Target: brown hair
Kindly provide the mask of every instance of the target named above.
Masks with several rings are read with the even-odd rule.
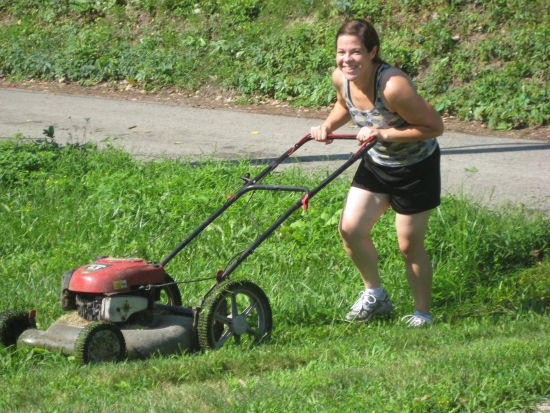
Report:
[[[380,42],[379,37],[373,25],[367,21],[362,19],[356,19],[345,22],[345,24],[341,26],[336,35],[336,42],[340,36],[347,35],[353,35],[358,37],[368,51],[371,52],[376,45],[377,47],[376,56],[374,57],[373,62],[378,63],[385,63],[379,56]]]

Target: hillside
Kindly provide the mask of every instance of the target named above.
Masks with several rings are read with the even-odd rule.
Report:
[[[550,42],[549,3],[545,0],[456,0],[374,0],[370,1],[324,0],[82,0],[60,1],[32,0],[0,1],[0,76],[6,83],[34,79],[65,84],[93,85],[104,84],[112,90],[174,91],[187,95],[208,89],[236,104],[257,104],[265,102],[316,109],[330,105],[335,97],[328,77],[334,65],[334,34],[343,21],[351,17],[365,17],[375,24],[382,37],[382,57],[390,63],[398,65],[414,79],[423,95],[445,116],[482,122],[491,129],[518,129],[547,125],[550,118]]]

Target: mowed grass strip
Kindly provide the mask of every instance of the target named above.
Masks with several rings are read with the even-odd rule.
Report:
[[[299,328],[276,328],[273,341],[250,352],[242,352],[229,347],[201,354],[156,358],[145,361],[77,368],[60,356],[25,349],[14,352],[3,351],[1,360],[4,368],[2,379],[7,388],[0,398],[2,411],[83,411],[120,409],[142,412],[164,411],[213,412],[232,411],[301,411],[357,411],[361,409],[378,412],[525,411],[547,393],[550,387],[548,316],[528,314],[512,319],[507,317],[499,318],[470,319],[459,324],[436,324],[426,329],[410,330],[394,323],[376,323],[372,326],[303,326]]]

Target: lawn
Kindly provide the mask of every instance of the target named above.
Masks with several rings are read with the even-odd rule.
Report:
[[[513,207],[490,209],[460,198],[447,197],[432,215],[426,244],[434,264],[434,324],[424,329],[405,329],[399,318],[411,312],[412,304],[394,234],[393,213],[387,213],[372,232],[381,257],[382,278],[396,308],[392,317],[365,325],[346,324],[342,319],[361,287],[359,278],[344,252],[337,231],[337,221],[349,181],[343,177],[312,198],[309,210],[296,212],[275,235],[269,238],[232,274],[233,279],[250,279],[266,292],[273,310],[273,335],[269,341],[247,352],[227,345],[216,351],[79,367],[72,358],[32,348],[0,348],[0,410],[8,412],[166,411],[333,412],[366,410],[379,412],[524,411],[550,393],[550,320],[548,316],[550,284],[550,261],[546,258],[550,242],[549,217]],[[0,309],[37,309],[39,328],[46,328],[63,313],[58,302],[61,275],[70,268],[92,262],[97,255],[134,256],[159,261],[240,186],[245,172],[258,173],[258,166],[210,161],[162,160],[155,162],[138,161],[114,147],[100,150],[90,144],[61,147],[52,140],[37,142],[17,138],[0,142],[0,229],[4,235],[0,244]],[[214,275],[297,199],[295,194],[255,193],[241,199],[165,268],[177,282]],[[266,178],[266,182],[312,186],[324,176],[290,168]],[[211,285],[208,281],[182,285],[184,305],[196,305]]]

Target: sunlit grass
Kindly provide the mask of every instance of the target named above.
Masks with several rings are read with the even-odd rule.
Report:
[[[244,278],[259,284],[270,299],[274,315],[273,340],[247,353],[229,347],[213,352],[80,368],[62,356],[33,349],[0,349],[0,410],[5,411],[259,411],[398,411],[511,411],[525,408],[550,390],[548,297],[550,290],[550,261],[539,258],[549,251],[550,231],[548,217],[513,208],[489,209],[458,198],[445,198],[440,208],[432,214],[427,244],[435,270],[434,326],[414,331],[404,328],[398,319],[413,309],[395,236],[393,213],[386,214],[372,233],[380,250],[382,276],[397,310],[391,318],[367,326],[346,324],[341,320],[361,287],[359,277],[343,251],[335,225],[349,182],[342,178],[329,186],[310,202],[310,210],[296,213],[239,267],[232,278]],[[0,169],[0,200],[0,308],[38,309],[39,327],[46,328],[62,314],[59,303],[60,277],[67,269],[93,261],[95,255],[138,256],[158,262],[243,183],[238,176],[259,171],[245,162],[238,165],[209,161],[193,163],[175,161],[141,162],[116,149],[98,150],[94,146],[61,148],[54,144],[9,141],[0,143]],[[168,272],[179,281],[212,276],[294,202],[296,195],[259,193],[236,204],[166,267]],[[323,177],[291,169],[269,177],[267,181],[312,186]],[[196,305],[211,285],[205,282],[181,286],[185,305]],[[29,154],[26,164],[15,160],[15,153]]]

